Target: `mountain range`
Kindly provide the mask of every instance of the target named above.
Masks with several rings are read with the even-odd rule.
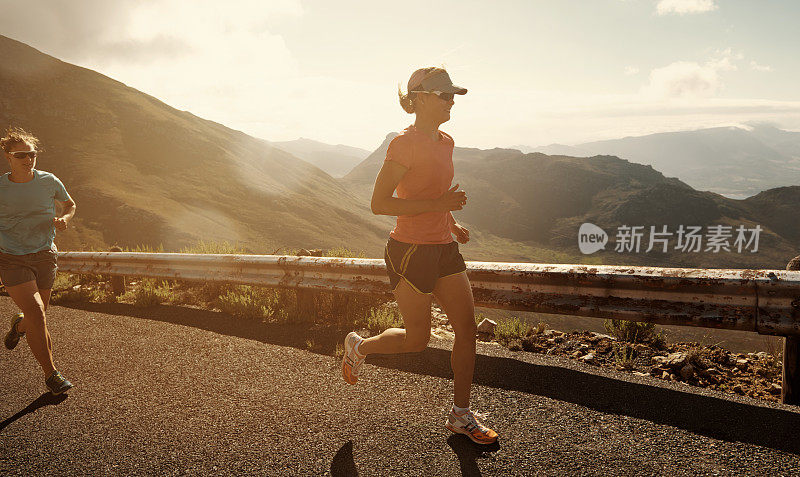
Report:
[[[56,239],[61,250],[104,250],[112,244],[134,247],[144,245],[174,250],[200,240],[227,240],[254,252],[271,253],[282,249],[347,247],[380,258],[393,218],[373,216],[368,208],[371,189],[394,132],[340,180],[315,166],[307,152],[327,148],[308,140],[274,144],[175,109],[150,96],[93,71],[67,64],[11,39],[0,38],[0,124],[26,127],[42,139],[44,147],[38,167],[60,176],[79,206],[71,228]],[[666,176],[654,167],[607,155],[584,157],[521,152],[515,149],[454,149],[455,179],[469,195],[467,207],[454,216],[471,229],[472,240],[461,249],[468,260],[619,264],[702,267],[782,268],[800,246],[800,226],[794,217],[800,200],[800,186],[773,188],[742,201],[695,189],[686,181]],[[708,252],[688,253],[672,248],[666,252],[613,251],[614,230],[624,226],[668,226],[673,231],[681,225],[706,227],[715,225],[763,227],[758,253]],[[609,247],[589,256],[578,251],[578,229],[588,221],[611,235]],[[778,154],[793,154],[794,136],[783,131],[764,130]]]
[[[663,133],[584,143],[574,146],[555,144],[539,147],[515,146],[525,152],[541,152],[547,154],[587,157],[597,155],[612,155],[635,162],[652,166],[666,175],[676,177],[697,189],[716,192],[732,198],[746,198],[771,188],[800,184],[800,132],[785,131],[766,123],[756,123],[743,127],[721,127],[687,131]]]

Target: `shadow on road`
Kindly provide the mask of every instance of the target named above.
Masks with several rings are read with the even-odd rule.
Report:
[[[576,404],[602,412],[628,416],[674,427],[718,439],[748,443],[800,455],[800,439],[796,438],[800,423],[800,413],[752,405],[655,386],[629,382],[556,366],[532,364],[509,358],[478,355],[474,380],[475,384],[536,395]],[[144,309],[122,304],[103,304],[82,303],[71,306],[78,309],[154,320],[194,327],[222,334],[307,350],[309,341],[315,343],[310,351],[330,355],[346,333],[332,328],[309,329],[309,324],[286,325],[262,323],[230,318],[225,314],[203,310],[171,306],[161,306]],[[400,355],[371,355],[366,359],[368,364],[419,374],[452,379],[449,350],[430,347],[423,352]],[[459,454],[463,469],[466,463]]]
[[[491,445],[481,445],[473,443],[470,439],[463,435],[457,435],[453,434],[447,439],[447,443],[453,450],[459,460],[461,475],[465,477],[479,477],[482,475],[477,464],[477,459],[491,456],[487,453],[498,451],[500,447],[498,441]]]
[[[32,413],[45,406],[52,405],[58,405],[69,397],[65,394],[55,396],[49,392],[46,392],[32,402],[22,410],[0,423],[0,431],[2,431],[9,425],[15,421],[28,414]]]
[[[353,453],[353,441],[349,441],[343,445],[335,455],[331,464],[331,477],[357,477],[359,474],[354,462]]]

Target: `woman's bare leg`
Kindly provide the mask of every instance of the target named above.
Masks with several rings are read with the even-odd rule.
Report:
[[[469,407],[471,386],[474,372],[476,349],[476,337],[477,329],[474,317],[474,303],[470,284],[465,272],[438,279],[434,291],[434,295],[446,314],[455,334],[455,339],[451,356],[451,365],[454,375],[454,402],[456,406],[463,408]]]
[[[401,281],[395,291],[396,300],[405,325],[405,329],[395,328],[390,328],[376,336],[364,339],[358,346],[359,354],[364,355],[376,353],[383,354],[391,354],[422,351],[426,348],[430,338],[431,328],[431,306],[432,296],[417,292],[409,285],[405,281]]]
[[[47,311],[49,304],[52,289],[39,289],[39,293],[42,299],[43,304],[45,312]],[[46,331],[47,345],[52,357],[52,343],[50,334],[48,329],[46,327]]]
[[[17,325],[17,331],[25,333],[27,342],[34,356],[39,363],[46,377],[50,376],[55,370],[52,355],[49,334],[46,324],[45,310],[46,306],[34,280],[22,284],[5,288],[9,295],[24,315],[24,319]]]

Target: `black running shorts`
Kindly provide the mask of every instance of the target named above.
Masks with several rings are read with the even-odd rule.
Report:
[[[428,294],[432,293],[438,279],[466,271],[466,265],[455,241],[447,244],[413,244],[401,242],[389,238],[385,252],[385,260],[392,289],[396,289],[401,280],[405,280],[408,284],[418,292]]]

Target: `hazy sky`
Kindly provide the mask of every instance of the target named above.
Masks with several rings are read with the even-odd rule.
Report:
[[[520,144],[535,146],[556,142],[568,144],[632,135],[768,120],[789,129],[800,129],[800,56],[795,49],[800,43],[800,3],[795,0],[555,0],[495,1],[430,1],[208,0],[1,0],[0,32],[66,61],[97,70],[179,108],[268,140],[286,140],[301,137],[374,149],[388,132],[401,129],[414,120],[398,106],[396,90],[418,66],[445,65],[456,83],[470,89],[467,96],[457,97],[451,121],[442,126],[461,146],[498,147]]]

